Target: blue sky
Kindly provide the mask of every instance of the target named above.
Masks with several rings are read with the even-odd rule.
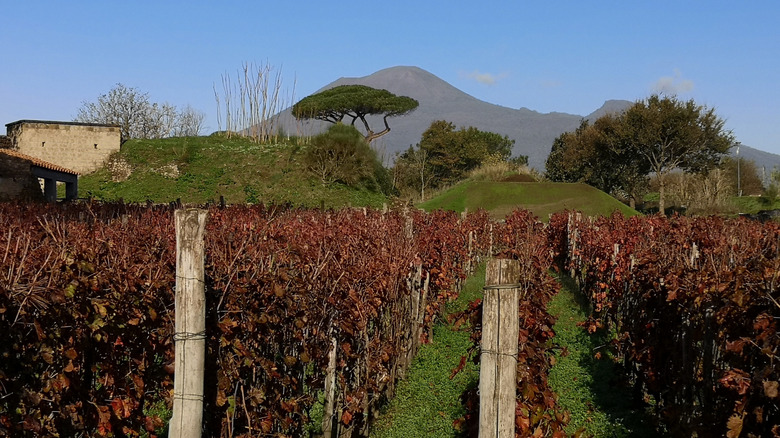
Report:
[[[83,101],[93,101],[118,83],[146,92],[152,101],[182,106],[190,105],[206,114],[207,133],[218,129],[214,89],[225,75],[234,75],[245,61],[281,68],[284,89],[296,100],[343,76],[360,77],[396,65],[418,66],[483,101],[509,107],[587,115],[609,99],[638,100],[660,90],[714,108],[742,143],[780,155],[780,2],[772,1],[498,1],[366,1],[362,2],[252,1],[12,1],[0,0],[0,126],[21,119],[73,120]]]

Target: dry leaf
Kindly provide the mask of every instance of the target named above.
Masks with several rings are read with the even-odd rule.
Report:
[[[761,383],[763,383],[764,394],[770,398],[778,398],[778,388],[780,385],[779,381],[771,381],[765,380]]]
[[[727,425],[728,430],[726,434],[726,438],[738,438],[740,435],[742,430],[743,424],[744,415],[734,414],[728,419]]]

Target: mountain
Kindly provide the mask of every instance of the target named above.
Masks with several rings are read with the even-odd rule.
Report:
[[[409,115],[388,119],[392,131],[375,141],[374,147],[391,159],[396,152],[401,152],[418,143],[423,132],[436,120],[446,120],[455,124],[458,128],[472,126],[484,131],[495,132],[515,140],[513,155],[528,155],[530,166],[542,169],[554,139],[563,132],[576,129],[583,116],[563,113],[543,114],[526,108],[514,109],[484,102],[461,91],[432,74],[417,67],[398,66],[382,70],[368,76],[357,78],[341,78],[321,88],[318,92],[341,85],[358,84],[387,90],[397,95],[409,96],[419,101],[419,107]],[[288,109],[280,113],[280,126],[289,134],[310,135],[323,131],[329,124],[318,121],[296,121]],[[380,117],[368,118],[372,127],[379,128],[383,125]]]
[[[592,113],[587,116],[586,119],[592,122],[605,115],[610,114],[620,113],[624,111],[630,107],[634,103],[626,100],[608,100],[598,109]]]
[[[608,100],[599,108],[587,116],[555,112],[549,113],[540,113],[527,108],[514,109],[485,102],[467,94],[434,75],[418,67],[406,66],[397,66],[381,70],[364,77],[344,77],[322,87],[318,92],[341,85],[359,84],[389,91],[397,95],[409,96],[419,101],[419,107],[409,115],[389,119],[390,132],[376,140],[373,145],[384,157],[385,161],[391,161],[396,152],[401,152],[418,143],[423,132],[436,120],[445,120],[451,122],[459,128],[473,126],[481,130],[505,135],[514,140],[513,156],[528,155],[530,167],[542,170],[555,138],[564,132],[576,130],[582,119],[594,120],[607,113],[621,112],[633,103],[626,100]],[[279,114],[279,125],[286,133],[298,135],[312,135],[323,131],[330,124],[318,121],[299,121],[294,118],[289,108]],[[759,165],[780,168],[780,156],[763,152],[744,146],[741,153],[744,159],[755,156]],[[371,126],[376,130],[382,129],[382,117],[367,118]]]
[[[744,145],[740,146],[739,156],[742,160],[749,161],[753,161],[756,165],[758,176],[762,181],[765,187],[768,186],[771,180],[771,175],[773,171],[780,171],[780,155],[769,153]],[[732,148],[730,156],[737,157],[735,148]]]

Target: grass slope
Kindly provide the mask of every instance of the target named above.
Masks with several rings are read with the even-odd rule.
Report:
[[[435,198],[420,204],[421,208],[428,210],[443,209],[461,212],[467,209],[471,211],[482,208],[488,211],[493,218],[498,219],[503,218],[516,207],[527,209],[543,220],[547,219],[550,214],[563,210],[578,210],[589,216],[611,215],[616,210],[627,216],[637,215],[636,211],[603,192],[584,184],[558,183],[495,182],[491,181],[465,181],[453,187]]]
[[[222,195],[228,203],[261,202],[290,202],[295,205],[337,207],[353,205],[380,207],[386,200],[385,196],[366,190],[356,189],[337,184],[326,186],[310,177],[301,163],[305,146],[299,146],[292,142],[288,144],[256,144],[244,138],[234,137],[229,139],[219,134],[205,137],[184,137],[153,140],[130,140],[123,144],[121,150],[114,158],[132,171],[128,179],[121,181],[114,181],[119,173],[107,166],[94,173],[82,176],[79,181],[79,198],[94,197],[101,200],[117,200],[121,198],[128,202],[169,202],[179,198],[186,203],[202,203],[219,200]]]
[[[736,210],[740,213],[755,214],[763,210],[769,210],[780,209],[780,199],[769,199],[765,197],[760,197],[745,196],[741,197],[734,197],[730,200],[735,206]]]

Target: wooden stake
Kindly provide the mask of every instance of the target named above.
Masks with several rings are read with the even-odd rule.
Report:
[[[489,247],[488,256],[491,257],[493,256],[493,225],[491,222],[489,229]]]
[[[333,429],[335,410],[336,366],[337,340],[333,337],[331,343],[331,347],[328,355],[329,363],[326,371],[325,390],[325,398],[323,411],[322,426],[323,438],[332,438],[333,434]]]
[[[469,230],[468,237],[468,253],[466,265],[466,273],[470,275],[472,272],[472,261],[475,256],[473,253],[473,248],[474,232]]]
[[[424,324],[426,313],[427,301],[427,297],[429,289],[430,279],[430,272],[427,272],[425,279],[422,285],[422,291],[418,313],[417,318],[417,322],[415,326],[415,356],[418,348],[419,349],[420,338]]]
[[[204,279],[204,234],[207,211],[198,209],[187,209],[174,211],[177,239],[177,252],[175,306],[175,354],[173,412],[169,427],[169,438],[197,438],[201,437],[203,407],[203,391],[205,348],[205,322],[206,310]]]
[[[515,434],[516,374],[519,322],[518,309],[520,269],[520,261],[505,259],[492,259],[487,262],[486,273],[486,283],[483,304],[481,358],[479,387],[480,403],[479,438],[514,438]]]

